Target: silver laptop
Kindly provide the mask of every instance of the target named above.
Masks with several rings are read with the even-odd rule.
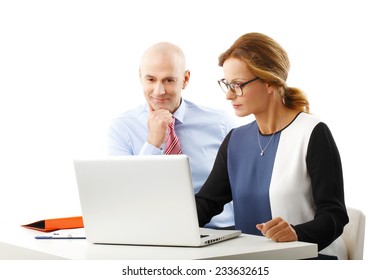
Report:
[[[186,155],[166,155],[154,156],[119,156],[94,159],[74,160],[75,170],[86,236],[87,240],[93,243],[146,245],[179,246],[203,246],[222,241],[239,236],[242,232],[235,230],[213,230],[199,228],[191,176],[189,160]]]

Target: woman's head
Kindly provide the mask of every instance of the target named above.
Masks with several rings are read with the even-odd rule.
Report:
[[[301,111],[309,112],[309,103],[303,92],[298,89],[288,87],[286,83],[290,66],[290,63],[286,51],[273,39],[261,33],[247,33],[238,38],[230,48],[219,56],[219,66],[223,66],[224,62],[230,58],[235,58],[244,62],[248,68],[255,76],[260,78],[264,82],[273,86],[280,95],[284,103],[287,107]]]

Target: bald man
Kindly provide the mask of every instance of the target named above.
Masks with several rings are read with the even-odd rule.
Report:
[[[188,86],[190,78],[190,72],[186,67],[185,55],[179,47],[171,43],[165,42],[160,42],[147,49],[141,59],[139,70],[139,77],[142,85],[146,103],[128,111],[112,121],[108,135],[108,149],[109,155],[159,155],[164,154],[165,141],[169,125],[175,117],[175,131],[179,139],[182,152],[189,157],[195,194],[199,191],[209,174],[221,143],[227,134],[235,126],[232,117],[223,111],[202,107],[182,98],[181,92]],[[217,228],[231,228],[234,224],[233,205],[230,203],[225,206],[223,213],[214,217],[206,227]]]

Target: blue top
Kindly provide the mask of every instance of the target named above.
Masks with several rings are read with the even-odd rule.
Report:
[[[217,110],[199,106],[187,100],[182,99],[181,104],[173,115],[176,119],[175,124],[175,130],[180,142],[182,153],[188,155],[190,161],[194,191],[198,192],[209,174],[221,143],[230,130],[234,127],[234,122],[232,116],[221,110]],[[108,151],[109,155],[159,155],[164,153],[164,145],[161,147],[156,147],[146,142],[148,131],[147,125],[148,111],[147,103],[126,112],[112,121],[108,134]],[[229,203],[225,208],[224,212],[212,219],[207,225],[209,227],[226,227],[234,225],[234,220],[232,203]]]
[[[269,190],[272,174],[275,157],[280,136],[280,131],[274,135],[262,135],[259,131],[256,121],[252,123],[243,127],[246,129],[237,129],[233,131],[228,148],[228,160],[229,180],[232,187],[232,196],[235,203],[236,228],[250,234],[260,234],[254,225],[268,221],[272,219],[269,195]],[[264,152],[264,156],[260,156],[260,148],[259,141]],[[240,147],[238,153],[236,147]],[[241,160],[245,158],[245,163]],[[252,216],[247,214],[252,212]]]

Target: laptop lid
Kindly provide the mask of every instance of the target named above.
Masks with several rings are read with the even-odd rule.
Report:
[[[95,159],[84,159],[74,160],[75,169],[84,224],[87,240],[93,243],[149,245],[179,246],[201,246],[228,239],[239,235],[241,231],[212,231],[208,230],[206,238],[201,238],[192,183],[189,160],[186,155],[155,155],[151,156],[120,156]]]

